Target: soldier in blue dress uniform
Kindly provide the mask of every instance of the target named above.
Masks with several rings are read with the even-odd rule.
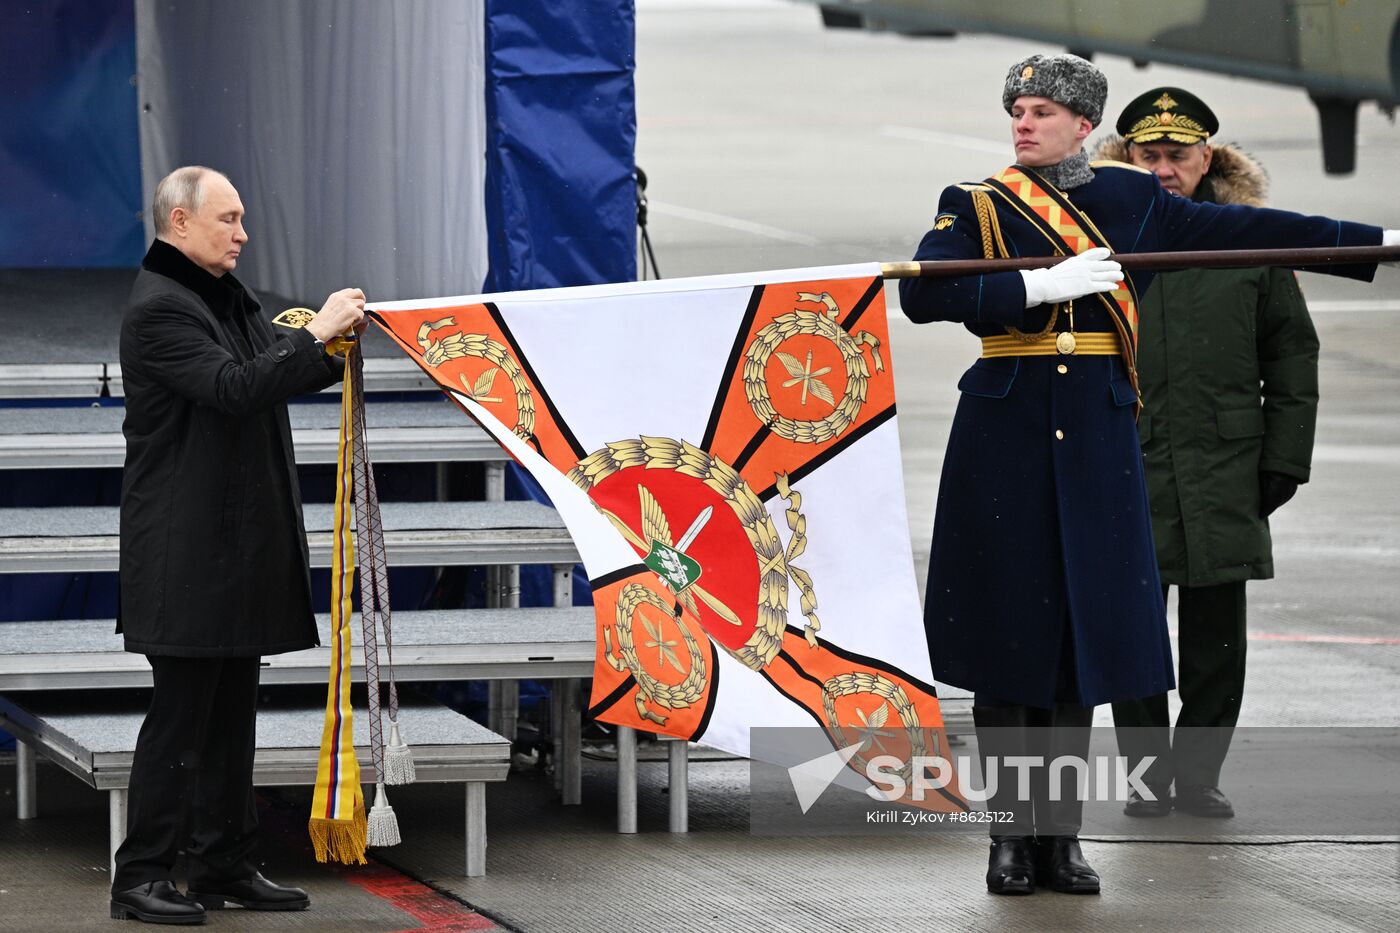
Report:
[[[1094,705],[1162,694],[1175,685],[1136,428],[1135,305],[1152,273],[1123,274],[1109,253],[1238,248],[1372,246],[1398,239],[1392,230],[1275,210],[1198,202],[1168,195],[1153,174],[1123,163],[1089,163],[1082,144],[1103,115],[1107,80],[1091,63],[1072,55],[1034,56],[1011,66],[1003,90],[1003,106],[1011,117],[1016,165],[981,183],[947,187],[915,259],[944,260],[1067,254],[1075,257],[1049,269],[901,282],[902,308],[913,322],[958,321],[983,340],[983,355],[964,373],[940,482],[924,615],[935,678],[975,692],[974,713],[982,754],[1084,754]],[[1038,883],[1065,892],[1098,893],[1099,879],[1079,847],[1080,804],[1076,796],[1051,804],[1044,770],[1032,776],[1030,804],[1016,801],[1005,779],[987,808],[1015,812],[1015,824],[994,826],[987,885],[995,893],[1030,893]],[[1332,267],[1324,271],[1369,280],[1376,267]]]

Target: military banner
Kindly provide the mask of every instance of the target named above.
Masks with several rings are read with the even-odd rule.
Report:
[[[577,544],[592,584],[597,617],[597,658],[589,709],[603,721],[695,740],[748,756],[750,727],[818,724],[859,770],[877,753],[907,758],[942,755],[942,722],[931,676],[909,542],[883,284],[878,264],[372,304],[374,321],[543,485]],[[950,793],[922,805],[963,810],[962,801]]]

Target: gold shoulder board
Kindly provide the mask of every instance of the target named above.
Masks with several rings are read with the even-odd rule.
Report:
[[[1123,168],[1142,173],[1153,174],[1149,170],[1133,164],[1114,160],[1104,159],[1106,160],[1095,160],[1090,162],[1090,166],[1095,168],[1102,167],[1106,167]]]

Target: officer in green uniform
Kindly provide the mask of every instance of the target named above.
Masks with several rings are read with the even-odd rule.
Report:
[[[1281,268],[1170,271],[1156,277],[1141,303],[1138,365],[1143,407],[1138,423],[1164,600],[1171,584],[1178,587],[1178,688],[1182,706],[1171,738],[1166,694],[1112,704],[1121,748],[1132,764],[1149,754],[1157,757],[1146,778],[1156,800],[1132,796],[1124,811],[1131,816],[1162,816],[1172,810],[1171,784],[1176,783],[1175,808],[1206,817],[1232,817],[1234,809],[1219,788],[1219,777],[1241,706],[1246,671],[1246,581],[1274,576],[1268,517],[1308,481],[1318,401],[1318,339],[1292,270]],[[1198,97],[1176,87],[1157,87],[1129,102],[1116,123],[1120,135],[1099,145],[1097,157],[1129,162],[1154,172],[1168,192],[1200,202],[1263,206],[1268,176],[1251,157],[1232,145],[1211,146],[1218,119]]]

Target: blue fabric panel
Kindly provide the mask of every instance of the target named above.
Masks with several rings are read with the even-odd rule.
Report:
[[[632,0],[571,4],[550,3],[546,0],[488,0],[486,32],[486,210],[489,234],[489,272],[482,289],[487,292],[636,280],[635,98],[633,85],[635,16]],[[521,567],[522,605],[551,605],[552,584],[548,567]],[[510,464],[506,498],[548,499],[526,472]],[[576,606],[592,602],[585,572],[575,567],[573,592]]]
[[[50,0],[44,3],[0,3],[0,58],[6,75],[0,93],[0,267],[81,267],[138,265],[146,245],[140,216],[141,198],[135,53],[135,16],[133,0]]]
[[[634,87],[634,9],[631,0],[570,4],[536,0],[488,0],[486,16],[487,221],[491,236],[485,292],[630,281],[636,278],[636,190],[633,176],[636,127]]]

